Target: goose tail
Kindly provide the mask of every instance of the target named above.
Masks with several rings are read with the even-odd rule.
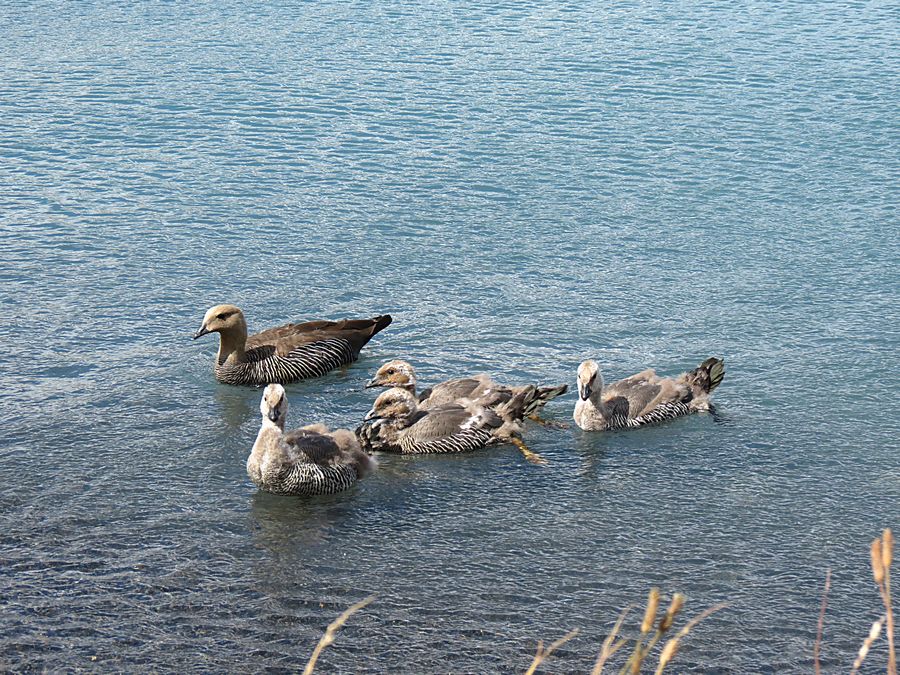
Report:
[[[385,328],[389,326],[392,322],[392,316],[388,314],[377,316],[372,318],[373,326],[371,336],[373,336],[378,333]]]
[[[568,388],[567,383],[557,386],[538,387],[534,389],[534,393],[525,404],[524,411],[524,416],[530,416],[536,414],[551,400],[567,392]]]
[[[514,422],[523,419],[531,405],[535,404],[538,391],[536,387],[532,385],[527,385],[516,389],[509,400],[498,405],[494,409],[504,422]]]
[[[690,386],[695,396],[707,396],[718,387],[725,375],[725,364],[724,360],[716,357],[710,357],[693,370],[683,375],[679,378],[684,384]]]

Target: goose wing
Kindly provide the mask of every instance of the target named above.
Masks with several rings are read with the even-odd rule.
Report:
[[[417,442],[425,443],[457,434],[463,431],[463,426],[473,417],[471,413],[463,407],[454,405],[435,407],[426,411],[422,410],[413,423],[408,426],[405,431],[406,436],[413,439]]]
[[[287,445],[296,451],[303,453],[310,462],[320,465],[329,465],[341,456],[341,449],[331,436],[304,429],[297,429],[284,434],[283,440]]]
[[[475,412],[456,405],[440,407],[432,410],[420,411],[425,413],[403,431],[400,438],[400,446],[406,453],[437,453],[460,452],[474,450],[484,447],[490,443],[493,437],[493,431],[503,423],[493,412],[483,408]]]
[[[652,370],[648,370],[615,383],[608,388],[604,390],[603,400],[608,403],[620,398],[627,402],[627,418],[633,418],[641,417],[660,407],[689,400],[691,393],[687,387],[670,378],[660,378]],[[617,406],[623,406],[623,402],[616,401]],[[624,411],[624,406],[618,409]]]
[[[294,349],[304,345],[329,339],[343,339],[348,341],[355,350],[361,349],[371,337],[389,324],[392,320],[388,314],[370,319],[362,319],[331,321],[320,320],[301,323],[293,323],[265,330],[248,337],[246,345],[247,350],[268,345],[274,346],[279,355],[284,356]]]
[[[629,418],[638,417],[661,393],[660,379],[651,368],[613,383],[604,388],[602,399],[608,405],[613,405],[617,414],[623,414]]]
[[[482,375],[470,377],[453,379],[438,384],[429,390],[423,391],[419,398],[420,403],[426,403],[430,407],[452,404],[461,398],[476,399],[483,395],[486,390],[490,389],[493,384],[489,377]]]

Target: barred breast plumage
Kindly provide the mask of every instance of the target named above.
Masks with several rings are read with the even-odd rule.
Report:
[[[356,360],[362,347],[376,334],[389,325],[393,319],[388,315],[377,316],[370,319],[334,321],[316,321],[292,324],[266,330],[248,337],[246,322],[242,311],[233,305],[217,305],[209,310],[194,338],[213,332],[219,332],[220,344],[214,370],[217,380],[226,384],[249,385],[264,385],[270,383],[286,383],[320,376]]]
[[[215,374],[218,381],[228,384],[255,384],[263,382],[285,383],[322,376],[335,369],[353,362],[356,358],[350,342],[342,338],[333,338],[296,347],[283,356],[277,354],[274,350],[263,347],[245,351],[247,361],[240,363],[224,363],[215,365]]]
[[[259,482],[253,481],[262,489],[273,494],[286,495],[309,496],[337,493],[347,489],[353,485],[360,477],[355,467],[347,465],[327,466],[320,466],[316,464],[298,463],[285,473],[279,472],[274,475],[261,476]]]

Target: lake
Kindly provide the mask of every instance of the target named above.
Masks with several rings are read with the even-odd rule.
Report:
[[[826,569],[833,573],[821,656],[826,672],[848,672],[864,636],[883,610],[869,567],[868,543],[886,527],[900,526],[900,419],[895,368],[900,354],[898,22],[892,3],[595,3],[476,2],[244,3],[4,3],[0,8],[0,336],[0,669],[16,671],[300,672],[329,621],[371,593],[375,601],[352,617],[320,659],[317,672],[524,673],[536,648],[577,627],[582,631],[547,660],[542,672],[588,673],[621,608],[635,604],[623,631],[635,636],[649,588],[688,596],[677,626],[718,602],[729,606],[696,626],[682,643],[673,672],[810,672]],[[578,362],[594,357],[609,381],[649,367],[674,376],[713,355],[726,358],[727,375],[714,396],[717,411],[631,432],[604,434],[526,424],[525,441],[549,463],[534,467],[511,445],[459,456],[380,456],[379,472],[338,496],[302,499],[258,494],[244,467],[259,425],[259,389],[216,384],[212,371],[217,336],[190,341],[207,308],[223,301],[243,307],[252,331],[296,320],[394,315],[350,368],[288,387],[289,423],[356,427],[375,397],[363,384],[389,358],[409,359],[424,384],[484,371],[504,383],[570,384],[570,392],[546,406],[545,418],[571,423]],[[883,637],[865,662],[876,673],[887,660]]]

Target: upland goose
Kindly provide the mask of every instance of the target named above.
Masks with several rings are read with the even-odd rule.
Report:
[[[604,387],[598,364],[591,359],[581,363],[577,372],[579,399],[575,406],[574,415],[575,422],[582,430],[599,431],[633,428],[666,420],[710,408],[709,395],[722,381],[725,371],[724,360],[712,357],[693,370],[672,378],[659,377],[653,369],[646,370]]]
[[[531,462],[543,463],[542,459],[527,448],[521,439],[518,421],[526,395],[520,394],[493,409],[468,401],[421,409],[410,392],[401,388],[392,388],[379,395],[364,422],[355,432],[364,447],[376,451],[415,454],[451,453],[475,450],[494,444],[507,443],[515,444]]]
[[[457,403],[463,400],[473,401],[485,406],[493,408],[507,402],[520,393],[524,393],[523,404],[519,407],[522,417],[528,417],[540,421],[537,416],[545,404],[568,390],[568,385],[541,387],[534,385],[511,387],[494,382],[487,374],[481,374],[469,377],[447,380],[421,392],[417,398],[418,408],[429,409],[443,405]],[[417,378],[415,370],[411,364],[402,360],[393,360],[386,363],[379,368],[374,377],[367,382],[366,388],[377,387],[400,387],[416,397]]]
[[[288,403],[284,388],[279,384],[270,384],[265,388],[261,401],[262,424],[247,463],[247,475],[261,490],[280,495],[310,495],[331,494],[347,489],[359,479],[371,473],[377,464],[362,450],[353,432],[346,429],[337,429],[331,433],[323,424],[314,424],[285,433],[284,429]]]
[[[390,315],[377,316],[370,319],[331,321],[316,321],[292,324],[266,330],[248,337],[246,322],[242,311],[234,305],[216,305],[208,310],[194,339],[213,332],[220,333],[220,343],[214,369],[216,380],[228,384],[263,386],[270,383],[286,383],[319,376],[356,360],[362,347],[376,334],[389,325],[392,320]]]

